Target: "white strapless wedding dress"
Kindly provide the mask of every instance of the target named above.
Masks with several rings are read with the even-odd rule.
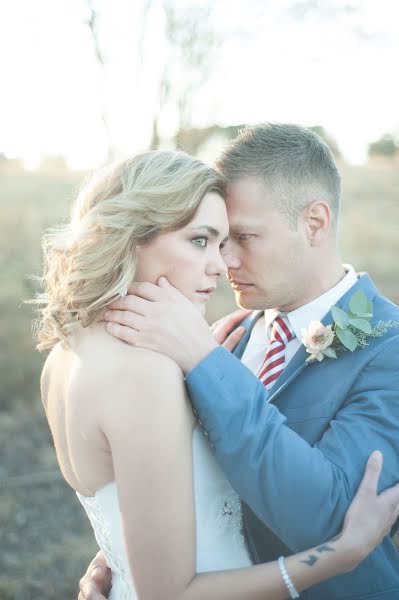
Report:
[[[193,432],[193,456],[196,521],[196,571],[202,572],[240,568],[250,566],[251,562],[242,532],[242,522],[239,498],[228,482],[212,453],[201,430],[198,425]],[[109,598],[113,600],[133,600],[137,598],[130,572],[124,544],[116,486],[114,481],[98,490],[93,498],[76,494],[86,511],[93,527],[96,539],[112,571],[112,589]],[[132,490],[132,502],[134,502],[134,490]]]

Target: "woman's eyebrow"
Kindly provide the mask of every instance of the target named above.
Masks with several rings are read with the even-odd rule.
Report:
[[[197,226],[191,227],[188,229],[198,231],[196,230],[202,229],[206,230],[209,233],[214,237],[218,237],[220,234],[220,232],[218,230],[211,226],[207,225],[199,225]]]

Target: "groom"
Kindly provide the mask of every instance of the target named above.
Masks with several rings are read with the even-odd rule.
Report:
[[[232,354],[216,343],[196,309],[168,282],[160,281],[159,286],[132,284],[127,297],[114,303],[109,332],[129,343],[153,348],[172,357],[185,373],[190,397],[224,472],[242,498],[245,533],[254,562],[265,562],[323,542],[338,533],[346,510],[358,486],[367,457],[376,448],[384,454],[383,489],[399,479],[399,328],[392,327],[379,337],[372,337],[365,331],[367,344],[352,351],[342,346],[335,359],[321,353],[328,346],[329,329],[321,329],[311,342],[311,351],[324,359],[306,362],[310,356],[301,341],[303,328],[307,330],[312,321],[333,324],[330,308],[336,305],[348,312],[354,294],[362,289],[368,300],[362,312],[373,313],[371,323],[399,321],[399,309],[380,294],[367,274],[357,276],[352,267],[342,266],[337,249],[337,226],[339,211],[340,177],[329,148],[311,131],[295,125],[272,124],[245,130],[223,154],[217,164],[230,182],[226,203],[230,226],[228,250],[229,278],[239,306],[255,310],[242,323],[247,330]],[[356,570],[315,586],[300,596],[309,600],[359,599],[387,600],[399,598],[399,554],[389,536]],[[147,300],[145,314],[136,315],[135,294]],[[310,557],[309,569],[318,557]]]

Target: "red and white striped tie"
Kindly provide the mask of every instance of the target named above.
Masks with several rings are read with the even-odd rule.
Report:
[[[264,384],[267,389],[270,389],[274,383],[283,371],[285,366],[285,360],[286,346],[295,336],[293,331],[287,318],[279,316],[273,321],[270,339],[268,348],[262,364],[257,376],[260,381]]]

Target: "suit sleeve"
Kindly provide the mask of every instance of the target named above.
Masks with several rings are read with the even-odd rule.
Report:
[[[322,438],[313,447],[287,426],[285,418],[274,405],[266,403],[267,391],[250,370],[223,348],[217,348],[186,376],[188,390],[220,464],[234,488],[255,513],[292,551],[298,551],[325,541],[340,531],[345,513],[361,479],[368,456],[372,450],[380,449],[384,456],[384,468],[380,483],[381,490],[399,481],[399,337],[395,336],[379,345],[353,385],[350,395],[330,423]]]

